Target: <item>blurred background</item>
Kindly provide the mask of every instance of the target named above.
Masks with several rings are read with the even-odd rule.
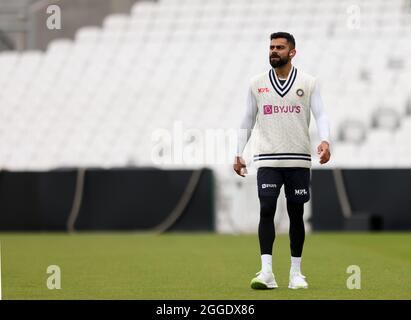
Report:
[[[286,31],[295,35],[297,55],[293,62],[299,68],[318,77],[332,132],[331,161],[320,167],[315,151],[319,142],[315,122],[311,123],[310,131],[313,150],[312,201],[306,205],[306,230],[411,230],[411,202],[409,182],[411,178],[411,1],[269,0],[171,0],[149,1],[117,0],[0,0],[0,231],[42,230],[100,230],[215,231],[221,233],[256,233],[259,216],[255,169],[252,164],[251,142],[246,148],[244,156],[249,166],[247,178],[238,177],[232,169],[235,146],[235,135],[245,108],[246,93],[251,76],[270,69],[268,61],[269,36],[272,32]],[[282,191],[275,219],[278,232],[288,232],[288,220]]]

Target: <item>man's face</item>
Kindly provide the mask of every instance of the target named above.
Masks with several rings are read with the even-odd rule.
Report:
[[[291,58],[295,55],[295,49],[291,49],[287,39],[283,38],[279,38],[277,39],[272,39],[270,44],[269,55],[269,61],[271,65],[273,68],[277,68],[286,65]]]

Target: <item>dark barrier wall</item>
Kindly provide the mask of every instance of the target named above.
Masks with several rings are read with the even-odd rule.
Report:
[[[114,169],[110,170],[92,169],[87,170],[85,174],[82,202],[75,225],[75,230],[147,230],[156,226],[165,220],[176,206],[187,186],[193,171],[189,170],[163,170],[148,168],[136,169]],[[77,170],[67,170],[44,172],[10,172],[4,171],[0,173],[0,230],[66,230],[68,218],[73,205],[76,184]],[[185,210],[169,230],[189,230],[207,231],[214,230],[214,181],[212,171],[204,168]]]
[[[105,170],[99,169],[88,169],[85,174],[83,198],[75,226],[75,230],[150,230],[165,220],[177,205],[193,174],[192,170],[162,170],[150,168]],[[411,230],[411,193],[407,182],[411,180],[411,170],[401,169],[362,169],[342,171],[348,197],[354,212],[353,218],[361,217],[348,222],[343,216],[332,170],[312,170],[312,215],[311,222],[314,230],[347,230],[347,226],[363,225],[369,217],[380,217],[382,230]],[[73,205],[77,175],[77,169],[45,172],[0,172],[0,230],[16,231],[25,230],[66,230],[68,218]],[[207,231],[214,230],[214,180],[211,170],[205,169],[201,174],[199,181],[186,208],[169,230]]]
[[[411,180],[411,170],[407,169],[348,169],[342,171],[343,179],[345,183],[345,187],[355,218],[361,215],[381,218],[381,226],[383,230],[411,230],[411,190],[409,185]],[[344,218],[337,194],[335,182],[332,170],[313,170],[312,175],[312,226],[314,230],[344,230],[348,220]]]

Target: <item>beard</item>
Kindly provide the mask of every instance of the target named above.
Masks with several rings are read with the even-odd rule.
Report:
[[[289,60],[289,58],[290,57],[286,56],[282,58],[278,56],[274,56],[280,59],[274,60],[272,58],[273,56],[270,56],[269,59],[270,65],[274,68],[282,67],[283,66],[287,64]]]

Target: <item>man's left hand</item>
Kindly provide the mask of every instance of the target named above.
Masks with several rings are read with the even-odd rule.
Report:
[[[330,158],[331,154],[330,151],[329,144],[327,141],[323,141],[318,145],[317,150],[317,154],[319,154],[320,158],[320,164],[324,164],[328,162]]]

